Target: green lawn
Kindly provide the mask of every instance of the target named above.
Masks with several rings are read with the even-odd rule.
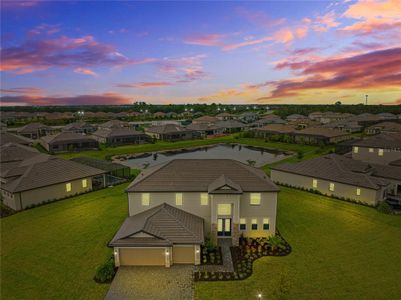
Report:
[[[278,290],[283,287],[288,289],[288,293],[282,299],[399,299],[401,295],[401,217],[382,214],[371,208],[345,202],[283,187],[279,197],[278,218],[278,229],[293,247],[293,252],[288,257],[268,257],[260,259],[254,264],[254,274],[247,280],[236,282],[208,283],[204,282],[196,284],[196,294],[198,299],[256,299],[256,293],[261,292],[266,299],[274,299],[281,295]]]
[[[149,144],[131,145],[115,147],[103,147],[97,151],[85,151],[74,153],[61,154],[58,156],[68,159],[81,156],[89,156],[94,158],[103,159],[114,155],[118,155],[166,150],[194,147],[222,143],[238,143],[268,148],[299,152],[297,151],[309,152],[318,149],[318,146],[293,144],[276,142],[266,142],[262,139],[250,138],[240,138],[236,135],[229,135],[225,136],[208,139],[190,140],[186,141],[170,142],[157,141],[155,144]]]
[[[401,286],[399,282],[401,266],[401,217],[381,214],[371,208],[283,187],[279,197],[278,224],[280,231],[293,247],[293,251],[288,257],[262,258],[255,262],[254,275],[243,281],[216,283],[196,283],[196,299],[254,299],[256,292],[261,292],[268,299],[272,299],[281,279],[289,290],[288,299],[300,299],[332,298],[337,299],[396,299],[401,295]],[[97,265],[101,263],[112,253],[106,245],[127,215],[127,199],[124,191],[125,185],[106,189],[21,212],[1,220],[1,299],[103,299],[110,285],[96,284],[92,279]]]
[[[1,220],[1,299],[103,299],[108,290],[109,286],[95,283],[92,279],[95,273],[96,267],[103,262],[113,251],[105,246],[119,227],[128,213],[128,203],[124,189],[127,184],[90,193],[43,206],[15,214]]]

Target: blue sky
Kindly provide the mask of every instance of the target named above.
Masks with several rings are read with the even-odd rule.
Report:
[[[2,1],[1,26],[2,89],[1,94],[3,105],[50,104],[91,104],[95,96],[99,96],[99,104],[122,104],[139,100],[155,103],[217,102],[226,103],[332,103],[339,100],[345,103],[362,103],[365,94],[369,93],[372,103],[399,103],[401,99],[400,51],[401,29],[401,0],[374,0],[346,1],[185,2],[83,1]]]

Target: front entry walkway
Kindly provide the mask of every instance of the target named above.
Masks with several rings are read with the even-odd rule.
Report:
[[[145,266],[119,267],[117,273],[105,298],[107,300],[115,300],[120,299],[124,300],[133,299],[141,299],[152,300],[169,299],[186,300],[194,298],[193,265],[174,265],[169,268],[155,266]]]
[[[218,241],[218,246],[221,246],[223,264],[221,265],[203,265],[195,266],[195,271],[219,272],[233,272],[234,270],[232,260],[230,247],[232,246],[232,239],[230,238],[219,238]]]

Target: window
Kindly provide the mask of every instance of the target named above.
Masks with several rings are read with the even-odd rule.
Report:
[[[265,230],[269,230],[269,218],[263,218],[263,229]]]
[[[330,191],[334,191],[335,187],[335,184],[334,183],[330,183],[329,185],[329,189]]]
[[[369,148],[369,152],[372,153],[374,152],[374,148]]]
[[[256,219],[252,219],[251,229],[253,230],[257,230],[258,226],[257,223],[257,219],[255,218]]]
[[[218,215],[231,215],[231,204],[218,204]]]
[[[317,188],[318,183],[317,179],[313,179],[312,184],[313,188]]]
[[[150,204],[150,194],[148,193],[142,193],[141,198],[142,206],[149,206]]]
[[[383,149],[379,149],[378,151],[378,155],[381,156],[385,155],[384,154],[384,150]]]
[[[208,194],[206,193],[201,193],[200,196],[201,205],[205,205],[204,206],[208,205]]]
[[[240,230],[246,230],[246,219],[245,218],[241,218],[240,221]]]
[[[85,188],[87,187],[87,179],[83,179],[82,182],[82,187]]]
[[[356,195],[359,196],[361,195],[361,190],[362,189],[358,188],[356,190]]]
[[[253,205],[260,205],[261,203],[261,194],[259,193],[251,193],[250,196],[250,204]]]
[[[182,206],[183,204],[183,197],[182,193],[178,193],[174,194],[176,195],[176,205],[178,206]]]
[[[71,183],[67,183],[66,186],[66,191],[69,192],[71,191],[72,187],[71,188]]]
[[[355,146],[353,149],[354,154],[355,153],[358,153],[359,151],[359,147]]]

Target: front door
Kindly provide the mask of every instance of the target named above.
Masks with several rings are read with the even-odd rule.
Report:
[[[231,218],[218,218],[217,226],[218,228],[217,235],[220,236],[231,236]]]

